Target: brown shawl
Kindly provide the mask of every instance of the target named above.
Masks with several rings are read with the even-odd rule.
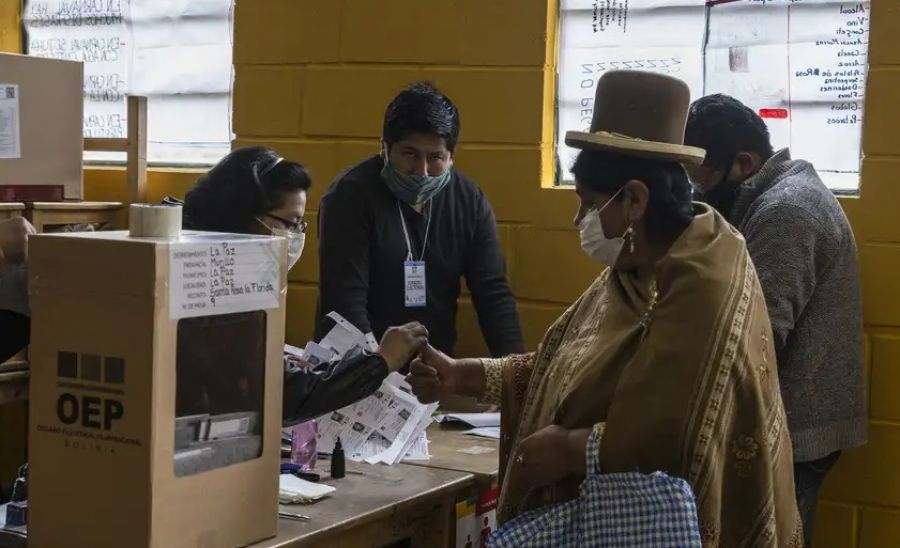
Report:
[[[604,472],[661,471],[687,480],[694,488],[704,543],[708,547],[800,547],[803,536],[794,496],[792,453],[779,388],[770,324],[761,288],[741,236],[718,214],[701,205],[699,213],[655,268],[658,301],[650,314],[650,283],[638,281],[632,274],[607,270],[548,332],[537,354],[507,358],[502,371],[502,410],[503,424],[500,516],[504,521],[522,511],[575,497],[582,477],[571,477],[547,488],[530,490],[514,457],[521,439],[553,423],[573,430],[603,424],[599,462]]]

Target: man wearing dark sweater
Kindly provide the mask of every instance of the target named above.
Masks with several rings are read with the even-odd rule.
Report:
[[[791,159],[789,150],[773,151],[767,126],[755,112],[729,96],[715,95],[700,99],[692,105],[686,130],[685,144],[708,150],[704,166],[687,168],[699,198],[715,207],[744,235],[764,292],[772,325],[780,383],[793,444],[795,464],[795,484],[807,545],[811,542],[817,497],[822,481],[843,450],[864,444],[867,439],[867,413],[864,383],[861,302],[856,243],[849,223],[833,193],[825,186],[810,163]]]
[[[349,168],[334,181],[321,201],[319,212],[320,289],[317,316],[317,340],[332,326],[325,315],[334,310],[363,331],[379,337],[389,326],[418,321],[428,328],[431,345],[451,355],[455,345],[457,304],[463,275],[472,296],[482,330],[492,355],[501,356],[524,351],[517,309],[506,275],[494,214],[486,197],[474,182],[453,168],[453,153],[459,137],[459,113],[451,100],[428,83],[415,83],[398,95],[387,108],[383,128],[382,153]]]

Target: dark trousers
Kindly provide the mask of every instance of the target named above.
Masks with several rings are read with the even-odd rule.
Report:
[[[7,310],[0,310],[0,364],[14,356],[28,345],[30,340],[30,319],[26,316]]]
[[[814,529],[818,495],[822,484],[827,474],[835,464],[840,456],[840,452],[835,452],[823,458],[813,461],[794,463],[794,475],[796,498],[802,521],[806,547],[811,548]]]

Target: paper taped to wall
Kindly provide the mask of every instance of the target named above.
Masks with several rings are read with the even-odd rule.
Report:
[[[0,83],[0,159],[17,159],[21,157],[20,123],[19,112],[19,90],[18,85]]]
[[[734,96],[759,113],[769,128],[774,148],[790,147],[794,156],[812,162],[828,186],[837,190],[858,188],[861,153],[861,132],[866,81],[870,2],[841,2],[833,0],[738,0],[726,2],[707,2],[698,0],[562,0],[560,17],[559,112],[558,134],[560,175],[565,182],[573,179],[568,172],[578,151],[563,144],[566,130],[587,130],[592,119],[597,79],[609,70],[644,70],[667,74],[687,82],[693,100],[716,92]]]

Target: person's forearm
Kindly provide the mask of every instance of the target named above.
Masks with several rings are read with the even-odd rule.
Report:
[[[364,354],[358,354],[353,356],[320,365],[313,369],[291,368],[285,372],[283,391],[283,426],[289,426],[322,415],[351,404],[372,394],[382,383],[388,373],[388,366],[380,356]]]
[[[483,362],[478,359],[463,359],[457,360],[454,365],[456,382],[455,391],[457,395],[469,397],[480,398],[484,395],[486,383],[486,376]]]

